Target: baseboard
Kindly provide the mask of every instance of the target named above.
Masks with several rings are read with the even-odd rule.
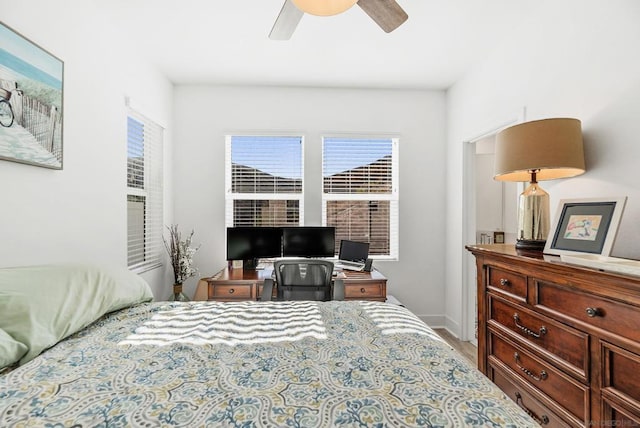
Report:
[[[445,328],[445,323],[446,317],[443,315],[418,315],[419,318],[426,323],[429,327],[434,328]]]
[[[445,327],[454,337],[459,338],[461,337],[461,332],[462,334],[461,328],[459,323],[448,317],[446,319],[446,323]]]

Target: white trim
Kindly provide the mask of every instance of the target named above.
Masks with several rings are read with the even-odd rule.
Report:
[[[233,212],[233,200],[294,200],[298,201],[298,207],[299,211],[298,216],[300,225],[304,225],[305,189],[305,135],[302,133],[280,132],[275,132],[273,130],[266,132],[260,132],[256,131],[233,133],[225,133],[225,227],[231,227],[234,225]],[[298,193],[232,193],[232,164],[231,160],[232,154],[232,137],[291,137],[300,138],[301,150],[301,191]]]
[[[321,137],[321,139],[328,138],[338,138],[361,139],[390,139],[394,140],[399,141],[402,135],[400,132],[348,132],[340,131],[336,132],[330,131],[321,131],[318,133]]]
[[[462,241],[459,250],[462,254],[462,285],[461,302],[462,313],[459,328],[461,340],[468,341],[475,339],[475,317],[470,313],[475,306],[475,293],[470,292],[470,288],[475,282],[475,259],[464,247],[469,244],[475,243],[476,216],[475,183],[475,142],[496,134],[505,127],[524,122],[526,118],[526,106],[519,113],[506,120],[498,121],[496,125],[487,126],[484,130],[467,139],[462,139],[463,149],[463,194]]]
[[[164,137],[165,129],[147,116],[130,106],[130,100],[126,99],[129,106],[125,115],[127,131],[127,176],[129,172],[129,146],[130,140],[129,119],[142,124],[142,141],[140,146],[142,150],[144,163],[142,171],[143,177],[143,188],[133,188],[128,186],[128,176],[126,189],[127,201],[127,263],[130,270],[140,273],[154,269],[162,265],[164,252],[163,238],[164,222],[164,181],[163,177],[164,161]],[[144,198],[145,209],[142,214],[143,219],[139,228],[143,236],[132,234],[129,207],[129,196],[135,196]]]
[[[369,133],[352,133],[339,132],[335,133],[321,133],[321,154],[322,158],[321,173],[322,179],[320,183],[322,224],[327,226],[327,203],[330,201],[389,201],[389,255],[372,255],[371,258],[378,260],[390,260],[397,261],[399,257],[399,156],[399,133],[379,133],[381,134]],[[326,139],[365,140],[391,140],[391,193],[327,193],[324,189],[325,165],[325,147]]]
[[[446,320],[446,315],[417,315],[422,321],[430,327],[435,329],[436,328],[445,328]]]
[[[237,200],[279,200],[296,199],[300,199],[301,193],[239,193],[233,194],[228,190],[226,194],[226,199]]]

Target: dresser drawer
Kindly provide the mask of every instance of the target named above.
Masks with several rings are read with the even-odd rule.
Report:
[[[224,284],[213,284],[209,283],[209,299],[214,300],[256,300],[253,294],[254,284],[234,284],[230,285]]]
[[[366,283],[359,283],[349,284],[345,283],[345,299],[350,299],[354,300],[359,299],[386,299],[382,284],[378,282]]]
[[[565,318],[569,321],[576,320],[580,322],[636,341],[640,341],[640,331],[638,323],[640,308],[594,295],[590,295],[551,283],[538,281],[537,286],[537,299],[536,306],[542,310],[546,310],[561,318]]]
[[[518,273],[502,269],[490,265],[486,267],[487,270],[488,286],[490,290],[506,294],[519,301],[524,302],[526,301],[527,293],[527,280],[526,276]]]
[[[586,383],[588,378],[589,368],[589,336],[585,333],[572,328],[542,315],[537,314],[521,306],[490,294],[488,307],[489,313],[489,324],[494,328],[502,329],[516,334],[540,352],[547,351],[550,359],[562,359],[556,363],[560,365],[565,369],[572,372],[581,380]]]
[[[508,374],[499,369],[492,367],[490,375],[491,380],[510,398],[539,424],[544,427],[561,428],[583,426],[578,422],[570,423],[566,422],[555,412],[551,410],[540,401],[534,397],[535,392],[530,392],[530,388],[523,387],[522,382],[513,378]]]
[[[548,363],[534,356],[527,350],[490,331],[490,355],[489,359],[496,358],[515,372],[528,383],[546,394],[572,414],[582,420],[588,420],[589,388],[566,375]]]
[[[640,428],[640,416],[625,409],[619,407],[605,400],[603,404],[604,408],[604,414],[603,421],[606,421],[607,426],[615,427],[636,428]]]
[[[620,396],[624,399],[629,398],[636,403],[640,403],[640,384],[639,380],[640,374],[640,356],[611,344],[602,343],[603,365],[602,369],[603,377],[603,387],[607,392]]]

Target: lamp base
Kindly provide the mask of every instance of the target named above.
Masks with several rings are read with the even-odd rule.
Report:
[[[531,240],[521,239],[516,241],[516,246],[515,244],[516,249],[520,250],[533,251],[538,251],[542,252],[545,248],[546,240]]]

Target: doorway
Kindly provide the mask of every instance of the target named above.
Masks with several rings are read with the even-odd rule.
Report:
[[[493,243],[496,236],[495,232],[504,232],[504,243],[515,243],[517,224],[517,201],[519,188],[517,183],[497,182],[493,180],[495,135],[501,130],[507,127],[525,121],[525,108],[520,115],[492,128],[476,137],[464,141],[463,160],[463,247],[468,244]],[[471,342],[477,345],[476,333],[477,317],[477,300],[476,293],[477,285],[475,257],[463,248],[462,267],[462,299],[461,340]]]
[[[517,188],[516,183],[512,182],[497,181],[493,179],[495,163],[495,133],[472,143],[475,147],[474,167],[475,173],[475,193],[476,197],[475,212],[476,223],[475,244],[511,243],[515,243],[516,237],[517,211]]]

